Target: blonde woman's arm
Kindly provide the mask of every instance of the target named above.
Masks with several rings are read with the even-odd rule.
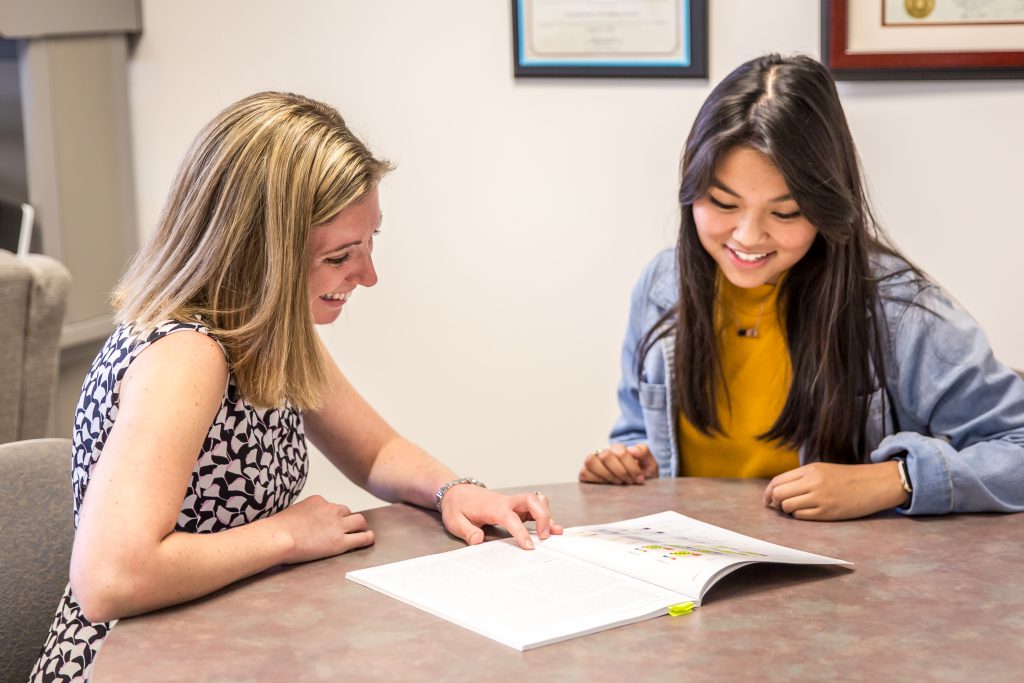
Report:
[[[329,399],[321,410],[304,413],[304,424],[308,437],[346,476],[378,497],[390,501],[402,501],[433,509],[435,504],[435,494],[442,485],[457,478],[456,474],[419,447],[402,437],[368,404],[343,375],[329,354],[320,346],[330,378]],[[533,548],[523,521],[535,520],[538,537],[545,538],[551,533],[561,533],[561,527],[551,521],[547,499],[530,494],[507,496],[469,484],[449,487],[442,500],[442,518],[449,531],[470,544],[482,542],[484,535],[481,526],[491,524],[504,526],[523,548]]]
[[[317,497],[307,499],[272,517],[216,533],[192,534],[173,530],[198,455],[221,402],[227,379],[227,365],[218,344],[203,334],[182,331],[156,341],[134,360],[122,380],[118,414],[100,459],[94,467],[81,510],[73,550],[70,573],[72,591],[89,621],[107,621],[194,599],[277,564],[303,561],[344,552],[373,542],[362,516]]]

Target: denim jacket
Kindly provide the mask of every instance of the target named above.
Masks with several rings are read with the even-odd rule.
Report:
[[[911,502],[899,511],[909,514],[935,514],[978,511],[1024,511],[1024,380],[996,359],[978,324],[936,285],[915,283],[910,276],[892,275],[881,284],[881,308],[887,322],[888,338],[885,354],[889,388],[879,390],[870,398],[867,430],[870,462],[882,462],[904,453],[913,489]],[[660,477],[678,477],[680,457],[677,433],[679,410],[674,393],[673,363],[674,337],[671,333],[655,344],[643,360],[642,376],[637,377],[637,345],[647,331],[678,299],[678,280],[674,249],[662,251],[646,268],[633,290],[628,327],[622,349],[622,378],[617,392],[621,413],[612,430],[611,442],[627,444],[647,443],[658,464]],[[895,273],[903,262],[884,256],[875,263],[877,273]],[[801,465],[816,460],[817,455],[800,450]]]

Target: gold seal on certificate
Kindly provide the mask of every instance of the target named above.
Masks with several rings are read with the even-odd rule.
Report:
[[[905,9],[908,15],[916,19],[922,19],[928,16],[935,8],[935,0],[904,0]]]
[[[882,0],[882,24],[886,26],[914,26],[924,24],[949,26],[968,25],[1018,25],[1024,22],[1024,0],[933,0]],[[868,3],[857,3],[853,12],[858,16],[863,16]],[[877,12],[877,6],[870,12]]]

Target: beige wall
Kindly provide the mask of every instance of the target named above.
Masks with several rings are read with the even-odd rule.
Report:
[[[768,50],[818,52],[819,3],[812,0],[715,0],[711,3],[710,80],[513,80],[510,14],[507,0],[310,0],[282,3],[277,0],[148,0],[143,3],[144,30],[130,61],[130,92],[140,234],[151,231],[181,154],[199,127],[224,105],[257,89],[288,89],[330,101],[374,149],[399,165],[383,186],[384,230],[377,247],[380,285],[354,297],[342,319],[323,334],[350,378],[392,423],[464,474],[501,486],[574,479],[582,455],[603,441],[614,417],[618,351],[632,282],[648,258],[672,242],[677,219],[674,198],[679,150],[698,107],[712,85],[742,61]],[[1024,367],[1024,326],[1016,277],[1024,236],[1019,200],[1024,152],[1024,81],[962,82],[843,83],[840,87],[879,215],[900,245],[979,318],[1004,361]],[[374,502],[317,458],[307,492],[320,492],[358,508]]]

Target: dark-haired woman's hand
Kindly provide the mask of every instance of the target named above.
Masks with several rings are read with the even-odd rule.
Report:
[[[628,446],[621,444],[614,444],[606,448],[597,450],[587,456],[579,474],[580,482],[608,484],[641,484],[647,479],[659,477],[657,463],[646,444],[639,444]]]
[[[830,521],[858,518],[902,505],[907,501],[908,494],[903,490],[896,460],[882,463],[849,465],[816,462],[788,471],[773,478],[764,491],[763,500],[765,505],[779,509],[798,519]]]

